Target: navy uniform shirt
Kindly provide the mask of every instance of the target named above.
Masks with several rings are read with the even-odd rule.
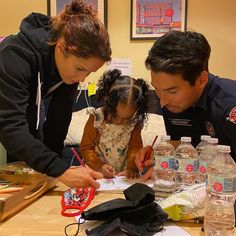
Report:
[[[169,111],[164,107],[162,110],[167,134],[170,135],[172,140],[179,140],[183,136],[188,136],[192,137],[192,143],[195,147],[200,141],[200,136],[204,134],[213,137],[219,138],[219,144],[231,146],[231,154],[236,162],[236,81],[222,78],[209,74],[209,81],[195,107],[191,107],[183,112],[178,114],[173,113]]]

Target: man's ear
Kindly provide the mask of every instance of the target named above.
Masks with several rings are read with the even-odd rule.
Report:
[[[197,79],[197,84],[198,82],[199,87],[203,89],[206,85],[208,82],[208,72],[205,70],[203,70],[200,74]]]

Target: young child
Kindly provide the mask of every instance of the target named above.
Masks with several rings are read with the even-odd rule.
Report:
[[[97,109],[90,110],[90,116],[85,126],[80,148],[80,153],[85,160],[87,165],[96,170],[101,172],[105,177],[109,178],[115,175],[125,175],[129,178],[135,178],[139,177],[139,173],[134,161],[136,152],[143,146],[141,135],[141,130],[147,115],[148,84],[142,79],[134,79],[128,76],[122,76],[120,71],[116,69],[104,73],[102,79],[99,81],[97,95],[98,102],[104,104],[104,106]]]

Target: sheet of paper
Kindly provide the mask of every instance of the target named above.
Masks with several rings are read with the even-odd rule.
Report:
[[[110,70],[117,69],[121,70],[122,74],[122,75],[126,75],[130,76],[132,72],[132,63],[131,59],[117,58],[113,58],[109,65],[108,64],[108,69]]]
[[[123,190],[129,187],[135,183],[141,183],[141,181],[140,179],[128,179],[124,176],[116,176],[116,177],[109,179],[101,179],[97,180],[100,184],[100,189],[99,187],[98,191],[117,190]],[[149,180],[145,182],[142,182],[143,183],[147,184],[148,186],[153,187],[153,180]]]
[[[88,96],[95,95],[96,93],[96,84],[94,83],[89,83],[88,86]]]
[[[162,231],[155,234],[153,235],[156,236],[174,236],[172,235],[179,236],[191,236],[191,234],[190,234],[186,231],[180,227],[175,224],[171,222],[169,223],[165,223],[164,225],[164,229]]]

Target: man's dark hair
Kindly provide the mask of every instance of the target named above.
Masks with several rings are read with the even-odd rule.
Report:
[[[206,38],[200,33],[187,31],[188,32],[176,31],[174,30],[169,32],[157,40],[152,47],[145,62],[146,68],[156,73],[163,72],[173,74],[178,74],[182,75],[183,79],[187,81],[192,85],[194,85],[197,78],[203,70],[208,71],[208,62],[210,55],[211,49],[209,44]]]

